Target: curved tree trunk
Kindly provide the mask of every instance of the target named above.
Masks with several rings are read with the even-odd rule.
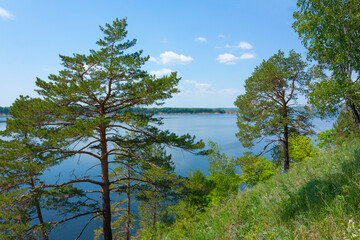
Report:
[[[350,103],[350,107],[352,111],[356,125],[357,125],[357,129],[360,133],[360,115],[359,111],[356,107],[354,103]]]
[[[130,235],[131,217],[131,185],[130,176],[131,178],[130,171],[130,166],[128,166],[128,175],[127,177],[129,178],[127,182],[127,216],[125,228],[125,238],[126,240],[130,240]]]
[[[289,138],[288,127],[287,123],[284,127],[284,146],[283,144],[284,150],[284,172],[287,172],[289,170],[290,166],[289,149]]]
[[[35,205],[39,221],[40,225],[42,225],[42,227],[44,223],[41,209],[39,200],[37,199],[35,199]],[[42,233],[43,237],[44,240],[49,240],[49,238],[46,230],[44,229],[42,229]],[[35,188],[35,185],[33,177],[30,178],[30,183],[31,187],[34,191]]]

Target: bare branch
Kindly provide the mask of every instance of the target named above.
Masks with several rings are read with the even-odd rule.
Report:
[[[265,151],[269,145],[273,143],[279,141],[283,141],[281,139],[278,139],[270,141],[268,144],[267,143],[263,149],[257,156],[261,156]]]

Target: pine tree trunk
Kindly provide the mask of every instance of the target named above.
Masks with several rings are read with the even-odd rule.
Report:
[[[109,177],[108,162],[107,147],[106,136],[106,132],[105,127],[101,127],[100,130],[101,153],[101,160],[102,182],[102,194],[103,216],[103,228],[104,240],[112,240],[111,218],[111,213],[110,192],[110,186]]]
[[[155,229],[156,220],[157,210],[157,199],[156,188],[155,190],[155,196],[154,200],[153,213],[153,228]]]
[[[289,170],[290,166],[289,149],[289,138],[288,127],[287,123],[284,127],[284,146],[283,144],[284,150],[284,172],[287,172]]]
[[[360,132],[360,116],[359,112],[354,103],[351,103],[350,106],[351,109],[354,117],[355,122],[357,126],[358,131]]]
[[[126,240],[130,240],[130,233],[131,215],[131,204],[130,200],[131,196],[130,187],[130,179],[129,179],[127,183],[127,216],[125,230],[125,238]],[[128,177],[130,178],[130,167],[128,167]]]
[[[39,200],[37,198],[35,201],[35,205],[39,221],[39,224],[43,226],[44,223],[41,209]],[[49,240],[49,238],[46,230],[44,229],[42,229],[42,233],[43,237],[44,240]],[[33,177],[30,178],[30,183],[31,187],[34,191],[35,188],[35,185]]]

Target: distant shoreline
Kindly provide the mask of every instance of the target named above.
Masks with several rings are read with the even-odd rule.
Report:
[[[134,108],[123,110],[126,111],[130,111],[134,113],[152,114],[159,115],[180,115],[201,114],[236,114],[237,110],[236,108],[181,108],[169,107],[165,107],[163,108]],[[10,117],[11,115],[9,113],[11,108],[7,107],[0,107],[0,116],[3,117]]]
[[[235,110],[234,112],[229,112],[221,113],[217,112],[213,113],[204,112],[196,113],[157,113],[154,115],[221,115],[236,114]],[[0,117],[11,117],[11,115],[1,114],[0,113]]]

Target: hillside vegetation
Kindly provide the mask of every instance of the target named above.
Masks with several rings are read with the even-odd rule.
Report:
[[[201,214],[195,213],[192,218],[178,220],[174,225],[166,229],[158,230],[156,234],[149,232],[143,232],[145,239],[266,239],[360,239],[360,151],[358,141],[352,141],[344,144],[336,149],[330,150],[311,159],[300,163],[293,167],[285,174],[279,174],[264,182],[260,183],[252,189],[245,190],[238,195],[232,197],[222,205],[213,207]]]

